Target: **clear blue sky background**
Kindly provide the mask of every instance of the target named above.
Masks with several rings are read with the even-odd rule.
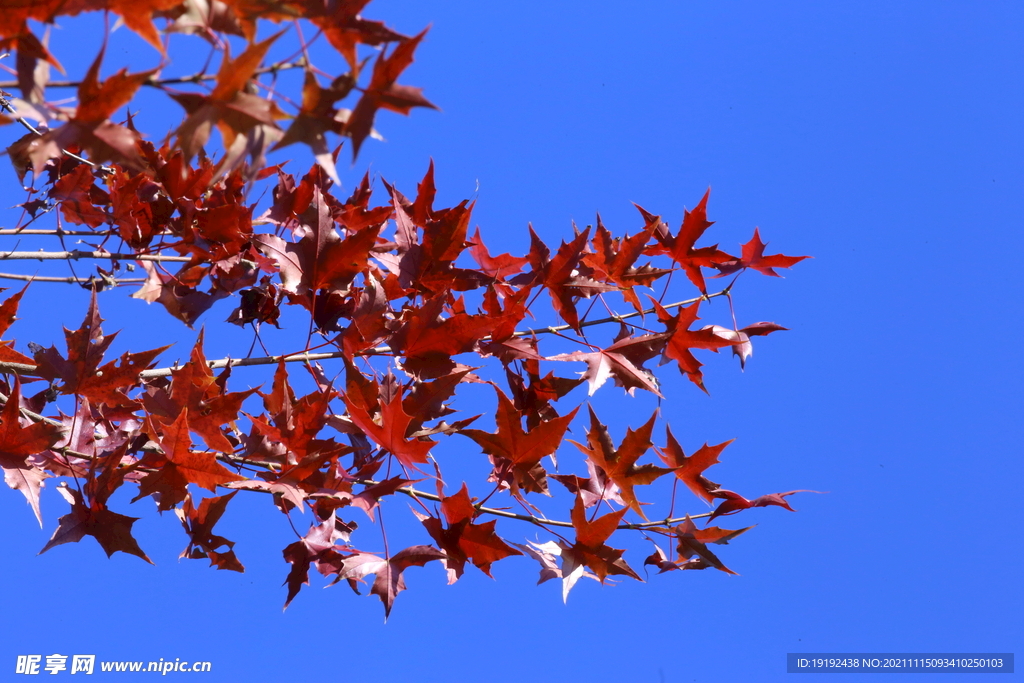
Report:
[[[413,570],[386,626],[379,601],[314,581],[283,614],[284,545],[295,539],[285,520],[262,496],[239,496],[218,529],[233,541],[247,571],[243,576],[176,559],[186,541],[173,514],[157,517],[150,501],[114,503],[115,511],[140,517],[135,534],[156,567],[119,553],[109,561],[90,539],[36,556],[67,507],[50,486],[44,493],[41,531],[18,492],[1,492],[3,607],[0,670],[7,681],[17,654],[92,653],[105,660],[191,659],[213,661],[212,681],[361,677],[384,681],[782,681],[787,652],[1018,652],[1022,643],[1021,462],[1021,275],[1016,256],[1024,250],[1024,7],[1014,2],[705,3],[651,2],[632,10],[619,3],[423,3],[378,1],[366,12],[409,34],[433,24],[406,77],[444,110],[378,118],[387,143],[368,141],[356,167],[340,164],[346,192],[367,167],[411,194],[433,156],[442,207],[476,196],[475,218],[493,251],[527,251],[527,221],[555,243],[599,211],[612,229],[634,232],[640,225],[632,201],[664,216],[674,226],[711,186],[709,238],[734,251],[759,226],[771,252],[814,255],[778,280],[746,274],[736,290],[740,324],[769,319],[793,330],[756,341],[754,357],[742,374],[729,356],[707,357],[709,399],[666,366],[663,412],[689,453],[702,443],[736,439],[709,477],[750,496],[801,488],[830,492],[793,496],[796,514],[773,507],[722,520],[724,526],[759,526],[718,553],[740,577],[713,571],[650,575],[648,583],[579,584],[563,606],[557,581],[535,588],[537,565],[517,557],[495,565],[495,582],[473,570],[449,588],[438,565]],[[100,299],[108,332],[126,327],[117,348],[138,350],[180,339],[167,361],[186,355],[195,333],[121,292]],[[48,345],[83,318],[85,297],[56,285],[34,285],[9,336]],[[648,417],[656,402],[607,386],[594,400],[617,440]],[[53,42],[73,75],[93,58],[97,24],[68,21]],[[155,52],[128,40],[110,54],[140,69],[155,65]],[[250,338],[235,332],[209,340],[210,356],[224,355]],[[94,27],[83,62],[67,49],[83,25]],[[650,549],[638,539],[616,539],[637,568]],[[533,528],[502,522],[500,532],[512,541],[535,537]],[[406,518],[406,500],[395,500],[387,513],[396,527]],[[234,305],[225,301],[204,318],[213,328]],[[725,325],[728,310],[718,302],[703,317]],[[299,174],[309,162],[297,150],[289,154]],[[6,206],[23,200],[7,188]]]

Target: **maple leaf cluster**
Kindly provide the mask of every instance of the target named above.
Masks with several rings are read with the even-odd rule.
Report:
[[[16,53],[21,99],[2,100],[20,121],[32,112],[47,125],[16,140],[8,151],[17,171],[34,179],[20,228],[51,214],[96,242],[90,256],[110,265],[81,283],[92,291],[81,326],[65,332],[64,349],[0,340],[0,462],[7,485],[23,494],[41,525],[40,491],[46,478],[59,477],[58,491],[70,505],[44,550],[92,536],[109,555],[120,550],[149,561],[131,530],[135,519],[108,508],[112,494],[122,487],[178,516],[188,540],[182,558],[207,559],[218,569],[244,571],[233,542],[214,530],[240,491],[264,493],[285,516],[312,515],[308,532],[285,547],[287,606],[308,582],[310,569],[357,592],[366,581],[389,615],[409,568],[438,562],[454,584],[471,565],[490,576],[496,562],[521,555],[540,564],[540,582],[560,578],[564,598],[580,578],[641,577],[611,541],[615,533],[641,530],[662,540],[644,563],[661,571],[714,568],[732,573],[707,546],[726,543],[748,529],[699,528],[695,523],[757,507],[789,507],[791,491],[747,498],[705,477],[729,442],[685,453],[667,425],[664,446],[654,442],[658,413],[616,442],[593,406],[587,406],[584,442],[565,439],[580,412],[583,383],[591,397],[611,380],[626,391],[664,395],[650,361],[674,365],[685,379],[707,393],[699,354],[730,348],[743,365],[752,356],[752,338],[786,329],[772,322],[699,326],[701,307],[732,296],[737,278],[748,270],[771,276],[807,257],[767,255],[758,230],[737,256],[698,243],[708,228],[706,192],[676,230],[641,207],[635,233],[617,235],[598,220],[553,248],[529,228],[526,255],[492,254],[472,223],[473,201],[437,208],[433,162],[410,199],[382,177],[383,199],[368,175],[343,197],[326,134],[349,137],[355,154],[371,134],[376,111],[432,107],[418,89],[398,83],[424,33],[409,38],[359,14],[367,2],[152,0],[130,3],[82,0],[18,4],[0,20],[0,36]],[[100,9],[112,12],[158,51],[166,54],[170,32],[193,34],[222,50],[222,61],[208,92],[171,91],[155,70],[100,79],[101,51],[78,86],[78,107],[68,111],[45,102],[46,66],[57,62],[29,24]],[[159,305],[189,328],[224,298],[233,303],[226,322],[252,329],[255,343],[281,346],[266,356],[210,360],[200,331],[187,362],[156,368],[167,347],[108,356],[117,334],[103,334],[98,292],[124,285],[130,262],[146,276],[132,297]],[[276,99],[257,95],[267,56],[283,32],[256,42],[257,23],[298,19],[311,22],[351,69],[322,87],[318,70],[304,61],[301,106],[287,130]],[[122,125],[111,119],[146,84],[164,89],[185,111],[182,126],[160,145],[143,139],[130,116]],[[360,525],[380,524],[380,510],[406,496],[424,542],[393,552],[376,547],[379,534],[359,534]],[[445,482],[446,452],[468,449],[490,470],[485,482]],[[268,150],[296,142],[309,145],[316,161],[300,179],[265,160]],[[288,311],[308,316],[310,331],[303,343],[265,334]],[[523,520],[551,534],[549,540],[518,543],[497,535],[501,520]],[[495,396],[494,414],[453,416],[460,393]],[[675,517],[677,482],[714,510]],[[14,322],[25,289],[0,302],[0,339]],[[663,478],[674,483],[665,509],[651,513],[650,487]],[[235,373],[254,364],[273,366],[273,374],[241,389]],[[694,298],[664,304],[676,270]],[[381,47],[364,86],[358,45]],[[582,330],[596,325],[617,326],[615,338],[596,344]],[[593,303],[610,301],[630,310],[592,318]],[[216,126],[224,152],[218,161],[204,151]],[[256,183],[271,185],[267,202],[249,201]],[[546,496],[564,512],[549,519],[538,507]],[[230,55],[231,34],[247,42],[237,58]],[[360,97],[351,111],[335,104],[355,91]],[[300,382],[291,363],[301,363],[312,381]],[[731,278],[720,291],[708,291],[713,278]]]
[[[248,161],[253,174],[263,167],[267,151],[298,143],[306,144],[326,173],[338,181],[329,137],[350,138],[354,156],[373,131],[376,114],[382,109],[408,115],[414,107],[436,108],[417,87],[398,83],[426,32],[408,37],[360,14],[370,0],[309,0],[262,2],[239,0],[44,0],[6,4],[0,22],[0,50],[16,50],[16,83],[23,97],[2,100],[6,121],[32,119],[38,124],[7,149],[21,176],[31,169],[37,175],[64,152],[87,153],[93,163],[114,161],[128,169],[155,171],[153,159],[141,153],[137,145],[142,138],[129,116],[124,124],[111,120],[115,113],[134,99],[142,85],[158,87],[182,108],[185,117],[172,138],[185,163],[203,152],[215,127],[220,134],[224,152],[213,173],[225,174]],[[99,10],[111,13],[159,53],[161,67],[130,74],[125,68],[101,82],[99,78],[106,42],[77,86],[77,106],[69,109],[47,100],[50,66],[63,70],[44,40],[33,31],[32,23],[56,24],[61,18]],[[216,76],[203,71],[185,76],[165,77],[170,39],[175,33],[207,40],[222,57]],[[316,30],[313,42],[298,37],[303,58],[297,62],[266,62],[272,47],[290,27],[256,43],[258,25],[307,20]],[[281,109],[275,96],[261,96],[260,89],[273,93],[278,72],[301,67],[304,75],[301,98],[294,116]],[[350,71],[331,77],[308,60],[310,45],[322,37],[343,58]],[[360,60],[359,45],[381,48],[366,79],[367,58]],[[244,38],[246,47],[236,58],[231,55],[232,36]],[[181,84],[206,84],[213,80],[213,88],[180,90]],[[359,98],[351,108],[335,106],[355,92]],[[292,118],[289,127],[282,129],[279,120]],[[271,80],[269,84],[258,79],[266,73]],[[155,20],[163,20],[164,28],[158,29]]]

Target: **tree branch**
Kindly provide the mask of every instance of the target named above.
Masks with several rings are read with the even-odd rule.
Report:
[[[38,235],[58,237],[63,236],[85,236],[94,237],[115,236],[120,233],[116,230],[96,231],[52,229],[6,228],[0,228],[0,236],[13,235],[13,236],[28,235]]]
[[[474,508],[481,514],[485,514],[528,522],[540,526],[552,526],[573,528],[572,522],[557,520],[511,512],[502,509],[486,507],[478,504]],[[670,526],[684,522],[688,517],[681,517],[656,521],[620,524],[615,528],[621,530],[633,530],[663,526]],[[217,460],[234,465],[253,465],[272,469],[274,464],[260,461],[254,461],[228,454],[217,455]],[[396,491],[413,498],[442,502],[441,496],[416,489],[410,486],[398,487]],[[19,412],[28,419],[57,427],[62,430],[66,429],[63,423],[39,414],[22,407]],[[64,448],[55,448],[50,450],[86,460],[94,460],[97,456],[87,454]],[[374,486],[382,483],[371,479],[355,479],[355,483],[367,486]],[[690,519],[709,517],[712,512],[689,515]],[[160,448],[155,445],[139,449],[145,451],[161,452]],[[6,405],[8,397],[0,392],[0,406]]]
[[[16,111],[4,95],[6,94],[0,88],[0,108],[12,114],[14,120],[20,124],[29,131],[38,136],[42,136],[41,132],[23,117],[17,115]],[[107,173],[113,171],[110,168],[96,163],[62,148],[61,153]]]
[[[129,278],[125,279],[111,278],[107,278],[92,276],[85,278],[29,275],[5,273],[0,273],[0,279],[4,279],[35,282],[48,282],[86,285],[95,282],[101,282],[109,286],[118,286],[128,284],[140,284],[148,281],[144,278]]]
[[[182,256],[172,256],[156,254],[143,254],[113,253],[98,251],[73,250],[75,251],[54,252],[38,251],[39,252],[21,251],[0,252],[0,260],[69,260],[92,259],[106,260],[180,262],[190,262],[192,257]]]
[[[196,83],[217,79],[217,74],[198,72],[186,76],[166,78],[151,77],[142,84],[152,87],[160,87],[177,84]],[[255,76],[298,68],[304,68],[306,64],[305,58],[300,58],[296,61],[269,65],[255,70],[252,74]],[[63,80],[65,81],[51,81],[45,84],[47,88],[79,88],[82,81]],[[19,87],[18,81],[0,81],[0,89],[15,88]]]
[[[656,309],[652,307],[641,311],[634,311],[624,314],[619,314],[595,320],[579,322],[580,328],[616,322],[635,317],[656,313]],[[537,334],[549,333],[553,334],[574,329],[571,325],[560,325],[514,332],[514,337],[531,336]],[[725,290],[662,306],[665,310],[690,305],[702,300],[709,300],[715,297],[728,296],[730,290],[726,288]]]
[[[486,507],[479,505],[473,505],[482,514],[486,514],[529,522],[533,524],[573,528],[572,522],[555,520],[516,513],[501,509]],[[615,528],[620,530],[651,528],[683,523],[688,517],[682,517],[650,522],[620,524]],[[442,502],[442,497],[437,495],[418,490],[410,486],[397,488],[396,491],[412,497],[438,502]],[[381,483],[373,480],[356,480],[358,483],[370,486]],[[689,515],[690,519],[709,517],[712,512]]]
[[[220,369],[228,366],[237,367],[264,365],[275,365],[281,362],[307,362],[343,358],[347,354],[340,352],[301,353],[272,356],[236,359],[226,358],[206,361],[209,369]],[[619,315],[581,323],[581,327],[605,324],[657,312],[654,308]],[[30,375],[37,370],[37,366],[17,363],[0,362],[0,372],[10,372]],[[518,337],[542,334],[556,334],[572,327],[562,325],[532,329],[514,333]],[[176,365],[171,367],[149,369],[139,373],[139,379],[148,379],[169,376],[180,366]],[[669,309],[690,305],[700,300],[727,295],[729,290],[722,291],[666,305],[662,308]],[[394,352],[390,347],[380,346],[363,352],[359,355],[387,355]],[[490,337],[485,337],[480,341],[487,341]]]

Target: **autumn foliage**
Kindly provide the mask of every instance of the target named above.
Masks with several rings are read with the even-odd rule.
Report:
[[[107,507],[119,488],[178,516],[185,532],[183,556],[241,573],[242,559],[215,527],[239,493],[263,495],[299,529],[309,527],[284,548],[288,604],[309,581],[310,570],[380,597],[388,614],[410,567],[439,563],[455,583],[471,565],[488,575],[507,557],[522,556],[539,564],[540,580],[560,579],[565,597],[580,578],[641,577],[614,538],[639,531],[656,541],[645,564],[660,571],[713,568],[732,573],[710,548],[748,530],[697,525],[753,507],[789,507],[790,492],[745,497],[707,478],[730,442],[702,446],[688,455],[657,412],[617,440],[585,397],[598,391],[663,392],[650,363],[671,365],[706,393],[701,359],[725,349],[745,364],[755,337],[786,329],[772,322],[705,326],[699,315],[716,297],[731,303],[736,278],[777,274],[805,258],[768,254],[757,230],[736,256],[708,243],[707,192],[674,228],[640,206],[630,234],[612,231],[598,219],[554,246],[529,229],[529,253],[492,255],[472,220],[473,202],[437,208],[433,162],[413,194],[369,177],[342,194],[336,166],[342,142],[356,154],[374,136],[377,113],[435,106],[402,78],[426,32],[408,37],[361,15],[368,0],[44,0],[2,2],[0,36],[14,80],[3,95],[8,157],[28,191],[5,235],[43,235],[62,246],[45,258],[79,264],[76,270],[32,278],[31,287],[83,286],[93,293],[82,323],[58,345],[18,344],[8,335],[25,289],[9,293],[0,307],[0,462],[7,485],[24,496],[41,525],[40,490],[50,477],[69,506],[43,550],[91,536],[108,555],[121,551],[150,561],[131,530],[136,519]],[[221,299],[228,323],[251,328],[262,357],[240,348],[234,359],[207,359],[204,344],[223,318],[206,314],[187,363],[157,368],[168,347],[108,354],[116,333],[104,332],[100,301],[125,285],[190,328]],[[49,72],[61,66],[47,47],[48,24],[96,11],[140,36],[161,57],[160,69],[104,76],[104,51],[53,98]],[[129,111],[141,88],[157,89],[181,114],[181,125],[163,141],[148,140]],[[258,331],[278,326],[288,306],[309,316],[309,333],[286,352],[269,354]],[[421,529],[419,545],[380,547],[383,509]],[[267,160],[272,151],[295,144],[307,146],[315,162],[300,178]],[[451,454],[488,463],[484,481],[462,482],[443,478]],[[174,74],[174,57],[188,42],[214,55],[198,73]],[[325,73],[310,61],[309,46],[324,41],[342,57],[346,73]],[[463,389],[494,396],[485,415],[455,412]],[[688,516],[676,489],[713,510]],[[65,235],[86,236],[92,250],[63,250]],[[652,482],[672,480],[670,497],[648,498]],[[617,332],[602,344],[583,332],[594,325]],[[296,52],[282,61],[270,56],[290,40]],[[266,375],[238,375],[245,366],[265,366]],[[283,77],[302,73],[286,97]],[[59,104],[70,86],[76,92],[75,105]],[[84,275],[82,260],[99,264]]]

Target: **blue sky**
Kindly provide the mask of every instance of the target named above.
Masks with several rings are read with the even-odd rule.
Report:
[[[740,324],[768,319],[792,330],[755,341],[755,355],[742,374],[731,358],[706,355],[709,398],[665,365],[663,413],[686,450],[735,438],[709,477],[751,496],[799,488],[829,492],[791,497],[796,513],[769,507],[722,520],[722,526],[759,526],[717,553],[740,577],[712,571],[670,573],[604,587],[583,581],[563,606],[556,581],[536,587],[536,564],[515,557],[494,566],[494,581],[473,570],[449,587],[437,565],[413,570],[386,626],[378,600],[313,581],[282,614],[287,569],[279,550],[295,538],[285,519],[261,497],[238,496],[218,530],[233,541],[247,573],[215,572],[202,562],[176,561],[186,541],[173,514],[158,517],[148,499],[114,509],[140,518],[135,533],[156,567],[119,553],[109,560],[90,539],[37,556],[66,507],[50,485],[42,497],[46,527],[40,530],[18,492],[1,494],[5,614],[0,667],[12,667],[17,654],[91,653],[108,660],[190,659],[214,662],[207,680],[266,680],[286,676],[370,676],[381,681],[499,681],[587,679],[638,681],[782,680],[787,652],[1013,652],[1021,643],[1021,399],[1022,364],[1014,343],[1022,331],[1020,254],[1024,213],[1024,10],[1018,3],[647,3],[636,11],[611,3],[418,3],[377,1],[366,13],[410,34],[432,25],[406,77],[444,111],[380,116],[376,124],[388,142],[367,141],[355,167],[339,163],[345,194],[367,169],[410,194],[433,157],[441,207],[475,196],[474,220],[493,252],[528,250],[527,222],[554,244],[599,212],[610,229],[635,232],[641,225],[631,201],[662,215],[674,227],[710,186],[708,239],[733,252],[758,225],[771,253],[814,255],[777,280],[747,273],[735,290]],[[179,341],[166,360],[186,356],[196,334],[121,292],[100,298],[108,332],[124,327],[116,349],[141,349]],[[82,320],[86,298],[59,285],[33,285],[9,337],[48,345]],[[606,385],[592,401],[616,438],[647,420],[658,401]],[[224,302],[207,315],[209,357],[224,355],[250,338],[218,326],[233,304]],[[70,73],[81,73],[95,52],[81,61],[59,45],[94,24],[69,21],[53,42]],[[155,66],[156,52],[127,39],[109,54],[139,69]],[[402,499],[385,511],[396,534],[419,538]],[[642,538],[616,538],[636,568],[650,550]],[[511,541],[536,538],[534,528],[502,522],[498,531]],[[719,302],[701,313],[709,323],[727,324],[728,310]],[[296,150],[271,160],[295,159],[289,170],[301,174],[310,162]],[[175,124],[154,104],[152,129]],[[689,497],[687,510],[703,513],[703,503]],[[23,200],[8,189],[7,206]]]

